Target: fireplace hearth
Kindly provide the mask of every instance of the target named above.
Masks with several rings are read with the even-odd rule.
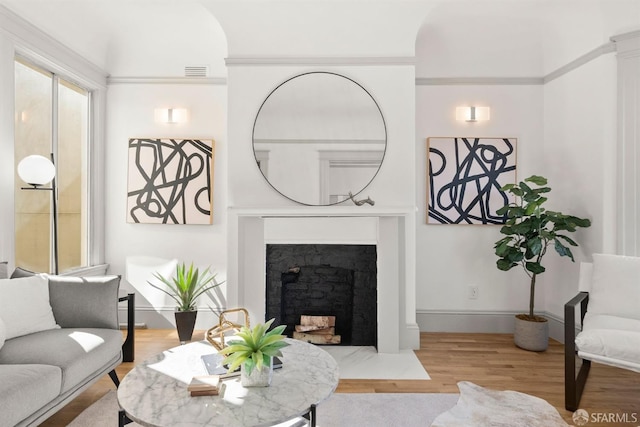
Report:
[[[275,318],[277,323],[287,325],[287,335],[292,336],[295,325],[299,323],[301,315],[335,316],[335,334],[341,335],[340,345],[377,345],[377,258],[375,245],[280,244],[273,244],[266,247],[266,319]]]

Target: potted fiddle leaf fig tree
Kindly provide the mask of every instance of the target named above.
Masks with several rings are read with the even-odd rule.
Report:
[[[206,292],[218,286],[223,283],[217,283],[215,279],[216,275],[211,273],[209,267],[202,273],[191,264],[188,269],[184,263],[176,265],[176,271],[174,276],[167,278],[158,273],[154,273],[154,277],[161,281],[166,287],[160,287],[148,281],[149,285],[163,292],[173,299],[177,304],[175,313],[176,327],[181,343],[191,340],[197,316],[197,299]]]
[[[241,371],[241,384],[246,387],[257,386],[270,386],[273,370],[273,357],[282,356],[281,349],[289,344],[284,341],[285,337],[282,333],[287,325],[281,325],[269,330],[275,319],[271,319],[263,324],[258,324],[251,328],[243,325],[236,336],[242,339],[230,341],[228,346],[222,349],[219,353],[226,356],[222,363],[227,366],[229,372],[234,372],[239,366]]]
[[[521,348],[533,351],[545,351],[548,346],[548,319],[534,314],[535,289],[537,276],[545,272],[542,262],[550,245],[562,257],[567,257],[575,261],[569,246],[579,246],[568,234],[576,231],[578,227],[587,227],[591,225],[590,220],[545,209],[543,205],[548,199],[545,195],[551,191],[546,178],[534,175],[517,184],[507,184],[501,189],[514,195],[514,201],[498,210],[498,215],[506,215],[506,222],[499,232],[505,236],[494,244],[495,253],[498,257],[497,266],[499,270],[506,271],[520,266],[530,279],[529,313],[516,315],[514,338],[515,344]]]

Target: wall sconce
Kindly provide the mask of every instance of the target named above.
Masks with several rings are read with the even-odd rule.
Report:
[[[490,107],[485,107],[466,106],[462,107],[456,107],[456,120],[461,121],[473,122],[489,120],[490,116]]]
[[[182,123],[186,122],[188,113],[187,109],[181,108],[156,108],[154,116],[155,116],[155,121],[161,123],[173,124]]]
[[[19,176],[30,187],[21,187],[22,190],[43,190],[52,192],[53,238],[53,242],[54,274],[58,274],[58,229],[57,206],[57,195],[55,179],[56,170],[54,163],[54,156],[51,152],[51,160],[39,155],[31,155],[26,157],[20,161],[17,167],[17,172]],[[52,187],[43,187],[50,182]]]

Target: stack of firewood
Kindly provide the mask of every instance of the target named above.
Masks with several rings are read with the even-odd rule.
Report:
[[[341,341],[341,336],[335,334],[335,316],[321,316],[301,315],[300,324],[295,326],[295,330],[292,338],[315,344],[339,344]]]

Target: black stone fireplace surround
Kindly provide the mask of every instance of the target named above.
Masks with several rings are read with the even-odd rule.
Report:
[[[282,244],[268,244],[266,250],[266,319],[276,318],[275,324],[287,324],[287,335],[291,335],[302,314],[315,315],[336,315],[336,333],[342,337],[341,345],[377,346],[377,257],[375,245]]]

